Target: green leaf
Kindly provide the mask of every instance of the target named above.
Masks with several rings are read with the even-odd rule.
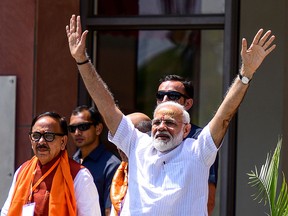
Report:
[[[257,167],[255,167],[255,171],[251,171],[251,173],[246,173],[249,177],[249,181],[248,183],[251,187],[255,187],[257,190],[252,196],[254,200],[258,200],[259,203],[264,202],[264,205],[269,204],[270,214],[272,216],[288,216],[288,193],[287,185],[284,174],[282,176],[283,179],[281,188],[277,199],[278,172],[281,148],[282,142],[282,137],[278,141],[278,142],[274,152],[271,159],[271,154],[267,153],[267,158],[265,164],[261,166],[261,169],[259,175],[258,172]]]

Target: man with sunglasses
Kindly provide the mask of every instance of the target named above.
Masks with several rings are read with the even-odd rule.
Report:
[[[249,82],[265,58],[276,46],[273,42],[275,38],[268,30],[263,36],[263,28],[258,31],[250,47],[248,49],[246,39],[242,39],[242,48],[241,52],[242,64],[241,70],[235,78],[224,99],[211,121],[204,127],[197,139],[186,138],[191,129],[189,113],[180,104],[170,101],[159,104],[154,111],[152,123],[152,132],[151,136],[137,130],[127,116],[123,114],[115,102],[113,96],[93,65],[87,57],[85,44],[88,31],[82,32],[80,16],[71,15],[70,24],[65,27],[71,55],[74,59],[88,91],[104,119],[109,129],[109,139],[127,155],[129,161],[128,184],[129,184],[121,214],[122,215],[190,215],[207,216],[208,186],[209,169],[214,161],[230,122],[244,98],[249,86]]]
[[[110,188],[112,181],[114,175],[117,169],[120,164],[120,160],[114,155],[110,151],[106,150],[104,145],[101,141],[100,137],[102,133],[104,124],[101,116],[97,109],[83,105],[74,109],[70,117],[70,123],[68,129],[75,145],[79,148],[73,157],[74,160],[80,163],[84,166],[90,171],[92,175],[99,194],[99,200],[100,204],[101,212],[103,216],[110,215],[111,206],[110,193]]]
[[[173,101],[178,103],[184,106],[185,110],[189,111],[193,105],[194,89],[193,85],[191,81],[183,78],[183,77],[176,75],[167,75],[159,80],[159,85],[158,90],[156,94],[157,105],[164,102],[169,101]],[[218,165],[219,157],[217,153],[215,161],[211,167],[209,173],[208,185],[209,189],[208,202],[207,206],[208,210],[208,215],[212,214],[215,204],[216,187],[217,183],[218,175]],[[199,135],[203,128],[198,127],[197,125],[191,124],[191,129],[189,133],[186,138],[192,138],[197,139]]]
[[[68,137],[67,124],[66,120],[56,113],[52,112],[46,112],[35,117],[32,122],[29,136],[33,151],[35,155],[32,159],[24,163],[15,173],[8,197],[1,212],[1,216],[8,215],[14,216],[15,215],[49,215],[53,216],[64,215],[84,216],[91,215],[89,216],[101,215],[100,208],[98,201],[98,193],[94,183],[91,174],[88,170],[68,157],[66,148]]]

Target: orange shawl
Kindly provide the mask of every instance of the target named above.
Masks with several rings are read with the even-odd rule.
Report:
[[[122,161],[114,175],[111,186],[110,191],[110,198],[117,215],[119,215],[119,213],[121,209],[121,205],[124,198],[126,194],[128,187],[128,163],[123,161]]]
[[[57,169],[54,176],[50,194],[49,203],[49,216],[66,215],[72,216],[76,216],[77,209],[76,208],[76,202],[74,190],[74,184],[73,179],[70,172],[70,168],[67,151],[65,150],[61,155],[59,165],[54,169]],[[31,183],[33,180],[33,173],[36,168],[38,159],[35,155],[18,174],[17,179],[15,184],[15,188],[8,213],[9,216],[21,215],[22,211],[22,207],[27,203],[31,188]]]

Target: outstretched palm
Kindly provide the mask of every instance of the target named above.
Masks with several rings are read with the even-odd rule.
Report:
[[[87,30],[82,33],[81,23],[80,16],[77,16],[77,21],[75,15],[72,15],[71,19],[70,20],[70,26],[67,25],[66,28],[66,32],[69,44],[70,51],[73,58],[77,60],[85,60],[82,58],[86,58],[85,51],[86,43],[86,37],[88,33],[88,31]]]
[[[251,74],[252,74],[256,71],[264,59],[276,46],[275,44],[270,47],[269,47],[276,37],[273,35],[268,39],[269,35],[270,36],[271,32],[270,30],[266,32],[262,38],[260,38],[263,32],[263,29],[260,29],[255,36],[251,45],[248,50],[247,47],[247,42],[245,38],[242,41],[242,47],[241,54],[243,67],[244,67],[247,72],[248,69]]]

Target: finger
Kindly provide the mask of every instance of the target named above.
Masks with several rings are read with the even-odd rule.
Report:
[[[88,30],[86,30],[82,33],[80,41],[81,44],[85,44],[86,43],[87,33],[88,35]]]
[[[263,47],[266,51],[266,47],[267,48],[271,45],[275,38],[275,37],[273,34],[269,39],[264,45]]]
[[[77,25],[76,29],[77,37],[80,37],[82,33],[81,19],[80,16],[77,16],[77,23],[76,27]]]
[[[75,16],[74,13],[71,17],[70,22],[70,33],[76,32],[75,31]]]
[[[276,48],[276,45],[275,44],[273,45],[265,51],[265,56],[266,56]]]
[[[268,30],[260,40],[258,44],[258,45],[262,46],[264,44],[271,33],[271,30]]]
[[[69,27],[70,26],[66,25],[66,34],[68,38],[70,36],[70,32]]]
[[[263,30],[264,29],[260,29],[255,36],[253,40],[252,44],[256,44],[254,45],[258,44],[261,34],[262,36]]]
[[[247,41],[244,37],[242,40],[242,41],[241,55],[243,55],[245,52],[246,54],[247,48]]]

